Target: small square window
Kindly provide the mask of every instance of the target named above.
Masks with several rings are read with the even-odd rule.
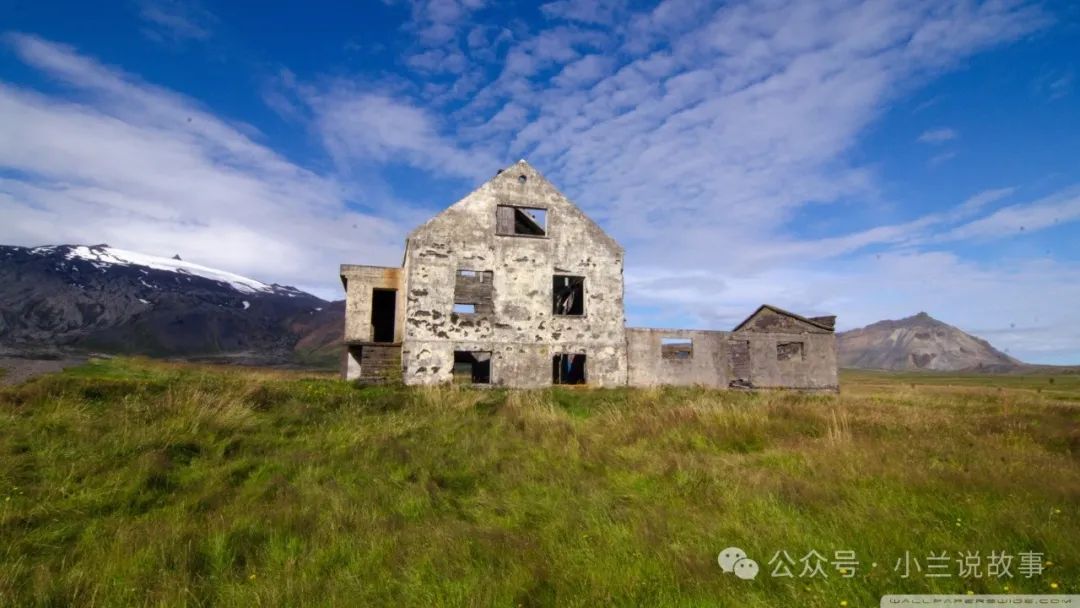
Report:
[[[487,315],[493,312],[492,300],[493,286],[493,272],[469,269],[459,269],[456,273],[454,289],[454,305],[453,312],[461,314],[472,314]]]
[[[454,384],[489,384],[491,368],[491,351],[454,351],[454,365],[452,371]]]
[[[777,344],[777,361],[799,360],[800,361],[804,359],[804,342],[782,342]]]
[[[586,354],[558,354],[553,357],[553,384],[586,384]]]
[[[663,337],[661,340],[661,355],[663,359],[680,360],[687,360],[693,358],[693,344],[692,339],[686,338]]]
[[[547,210],[543,208],[531,207],[521,207],[506,205],[497,205],[496,232],[500,235],[533,236],[543,237],[547,235]]]
[[[563,275],[553,275],[553,314],[564,316],[584,316],[584,277]]]

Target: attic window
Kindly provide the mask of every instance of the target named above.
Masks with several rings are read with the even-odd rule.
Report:
[[[799,361],[804,360],[804,342],[781,342],[777,344],[777,361],[797,360]]]
[[[505,205],[498,205],[496,221],[497,227],[497,234],[504,235],[542,237],[547,235],[547,210],[543,208],[527,207],[520,207]]]
[[[564,316],[584,316],[584,277],[564,275],[553,275],[553,314]]]
[[[663,359],[680,360],[687,360],[693,358],[693,344],[692,339],[686,338],[663,337],[661,340],[661,356]]]

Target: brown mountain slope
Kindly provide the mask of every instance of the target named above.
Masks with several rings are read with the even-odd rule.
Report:
[[[903,319],[881,321],[862,328],[838,334],[839,359],[841,367],[867,369],[955,371],[968,370],[995,371],[1008,371],[1023,366],[1021,362],[996,349],[986,341],[968,334],[952,326],[932,318],[924,311]]]

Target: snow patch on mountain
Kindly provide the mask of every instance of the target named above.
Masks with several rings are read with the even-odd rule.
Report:
[[[89,262],[103,271],[107,265],[137,266],[189,275],[194,275],[226,284],[243,293],[272,293],[276,291],[288,293],[294,289],[268,285],[259,281],[228,272],[184,261],[138,253],[106,246],[73,246],[66,255],[66,259],[81,259]],[[54,248],[35,248],[34,253],[44,253]]]

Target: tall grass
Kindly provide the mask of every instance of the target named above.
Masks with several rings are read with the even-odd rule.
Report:
[[[360,388],[320,375],[163,364],[142,360],[112,360],[0,391],[0,603],[19,605],[151,605],[840,606],[874,606],[885,592],[978,592],[1071,590],[1080,589],[1080,412],[1067,381],[1041,393],[1013,379],[1007,388],[984,384],[858,376],[846,378],[841,396],[727,392],[696,389],[502,391],[450,386],[414,390],[391,386]],[[897,557],[943,551],[1042,551],[1053,564],[1041,578],[902,579],[892,568]],[[835,550],[855,550],[861,563],[854,578],[774,579],[766,562],[779,550],[800,558],[812,549],[831,557]],[[752,582],[721,573],[715,555],[734,544],[759,560],[763,572]]]

